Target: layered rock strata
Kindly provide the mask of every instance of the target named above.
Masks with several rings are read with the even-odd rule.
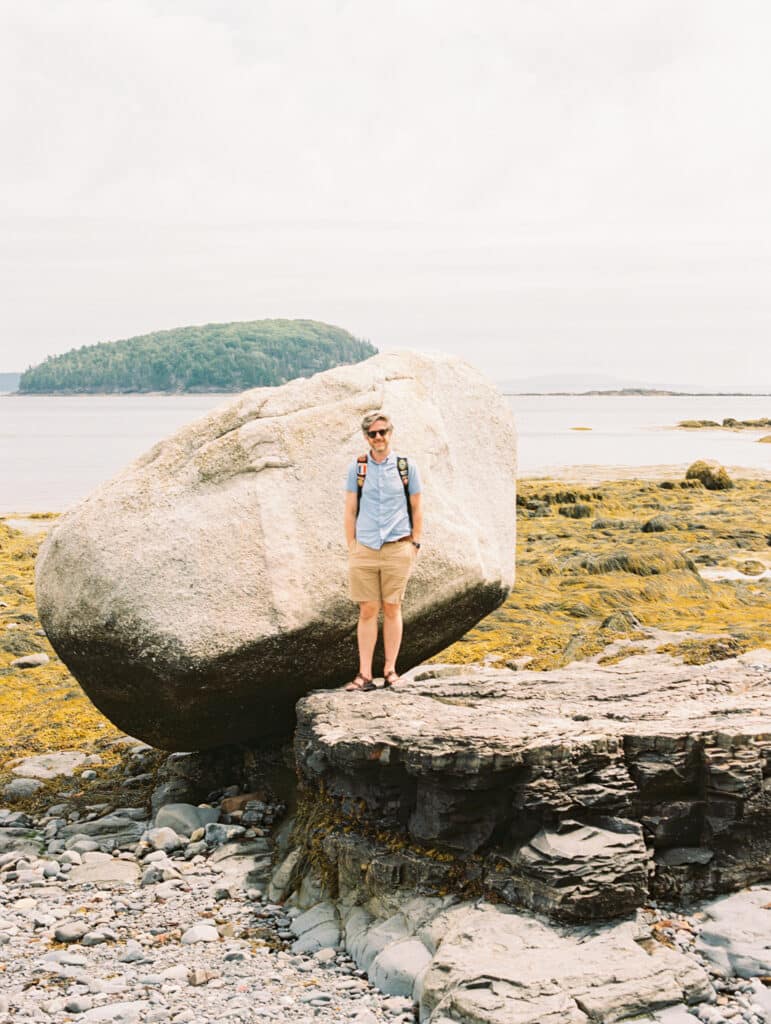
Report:
[[[505,599],[514,579],[516,442],[510,411],[503,397],[471,367],[455,358],[401,353],[387,354],[278,387],[247,392],[155,446],[56,522],[41,548],[35,578],[40,619],[53,646],[99,709],[127,732],[165,750],[193,750],[241,741],[262,743],[291,736],[295,701],[312,689],[343,684],[356,671],[356,607],[347,597],[347,559],[342,526],[345,475],[348,467],[365,446],[359,426],[364,413],[385,409],[395,422],[394,449],[420,466],[427,509],[424,551],[407,594],[402,667],[414,665],[451,643]]]
[[[316,693],[300,702],[295,747],[300,774],[313,807],[307,832],[339,884],[358,885],[361,900],[388,900],[388,892],[477,892],[566,921],[586,921],[628,914],[651,898],[682,899],[729,891],[771,876],[771,666],[758,655],[702,666],[680,666],[658,656],[641,657],[614,668],[580,665],[546,673],[456,669],[419,671],[397,689],[376,694]]]

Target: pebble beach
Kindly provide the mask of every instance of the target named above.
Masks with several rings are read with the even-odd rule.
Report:
[[[203,838],[181,836],[169,827],[153,827],[142,808],[94,809],[81,822],[61,804],[36,817],[0,809],[0,925],[0,1022],[111,1022],[115,1024],[213,1024],[218,1021],[246,1024],[263,1021],[373,1024],[418,1020],[412,999],[380,993],[346,953],[335,947],[303,942],[303,935],[323,927],[324,921],[300,923],[301,911],[272,902],[265,888],[235,885],[228,865],[248,831],[241,826],[208,825]],[[771,887],[758,886],[684,913],[663,906],[638,910],[638,927],[651,941],[681,952],[709,974],[717,998],[712,1002],[663,1009],[644,1019],[662,1024],[767,1024],[771,1019],[771,952],[764,918],[771,913]],[[39,839],[44,847],[37,857],[30,850]]]
[[[352,1021],[358,1024],[414,1020],[412,1001],[379,993],[345,953],[329,946],[308,954],[292,951],[298,940],[291,927],[301,912],[272,903],[262,888],[235,885],[227,874],[233,845],[227,837],[245,835],[243,826],[210,827],[207,842],[180,836],[169,828],[147,829],[144,808],[115,808],[108,816],[96,810],[85,813],[81,834],[61,803],[38,817],[0,809],[0,906],[0,1022],[174,1022],[178,1024],[207,1024],[225,1020],[240,1024],[259,1021]],[[108,829],[120,820],[126,823],[122,840]],[[30,852],[39,840],[44,845],[39,857]],[[108,823],[104,829],[87,827],[99,821]]]

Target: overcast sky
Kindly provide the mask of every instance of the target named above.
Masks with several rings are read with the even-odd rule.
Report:
[[[592,373],[680,386],[771,385],[771,124],[771,4],[756,0],[254,0],[0,0],[0,371],[17,370],[70,347],[186,324],[272,317],[307,317],[337,324],[383,348],[441,349],[463,355],[500,381],[562,371]]]

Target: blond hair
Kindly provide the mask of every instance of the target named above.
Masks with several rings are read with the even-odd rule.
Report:
[[[388,428],[393,429],[393,425],[389,416],[382,412],[368,413],[363,419],[361,425],[362,431],[366,433],[374,422],[381,420],[387,424]]]

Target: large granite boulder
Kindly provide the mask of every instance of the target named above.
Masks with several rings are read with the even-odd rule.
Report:
[[[314,693],[299,703],[295,750],[306,803],[296,841],[311,862],[322,856],[340,891],[357,892],[356,901],[386,907],[394,895],[477,892],[564,921],[589,921],[626,915],[652,899],[689,900],[741,888],[771,876],[771,664],[751,654],[701,667],[668,663],[659,655],[638,657],[612,668],[581,664],[541,674],[459,666],[454,676],[439,668],[419,670],[394,690],[379,694]]]
[[[196,749],[244,740],[264,741],[290,735],[295,701],[311,689],[341,685],[355,672],[355,606],[349,601],[342,517],[346,466],[364,449],[359,421],[369,411],[385,409],[396,423],[394,448],[420,465],[426,508],[425,542],[405,606],[406,631],[400,666],[405,669],[444,648],[502,602],[513,583],[515,536],[515,434],[507,403],[478,372],[458,359],[404,352],[386,354],[275,388],[250,390],[152,448],[60,519],[43,544],[36,569],[39,616],[54,647],[97,706],[122,729],[163,749]]]

